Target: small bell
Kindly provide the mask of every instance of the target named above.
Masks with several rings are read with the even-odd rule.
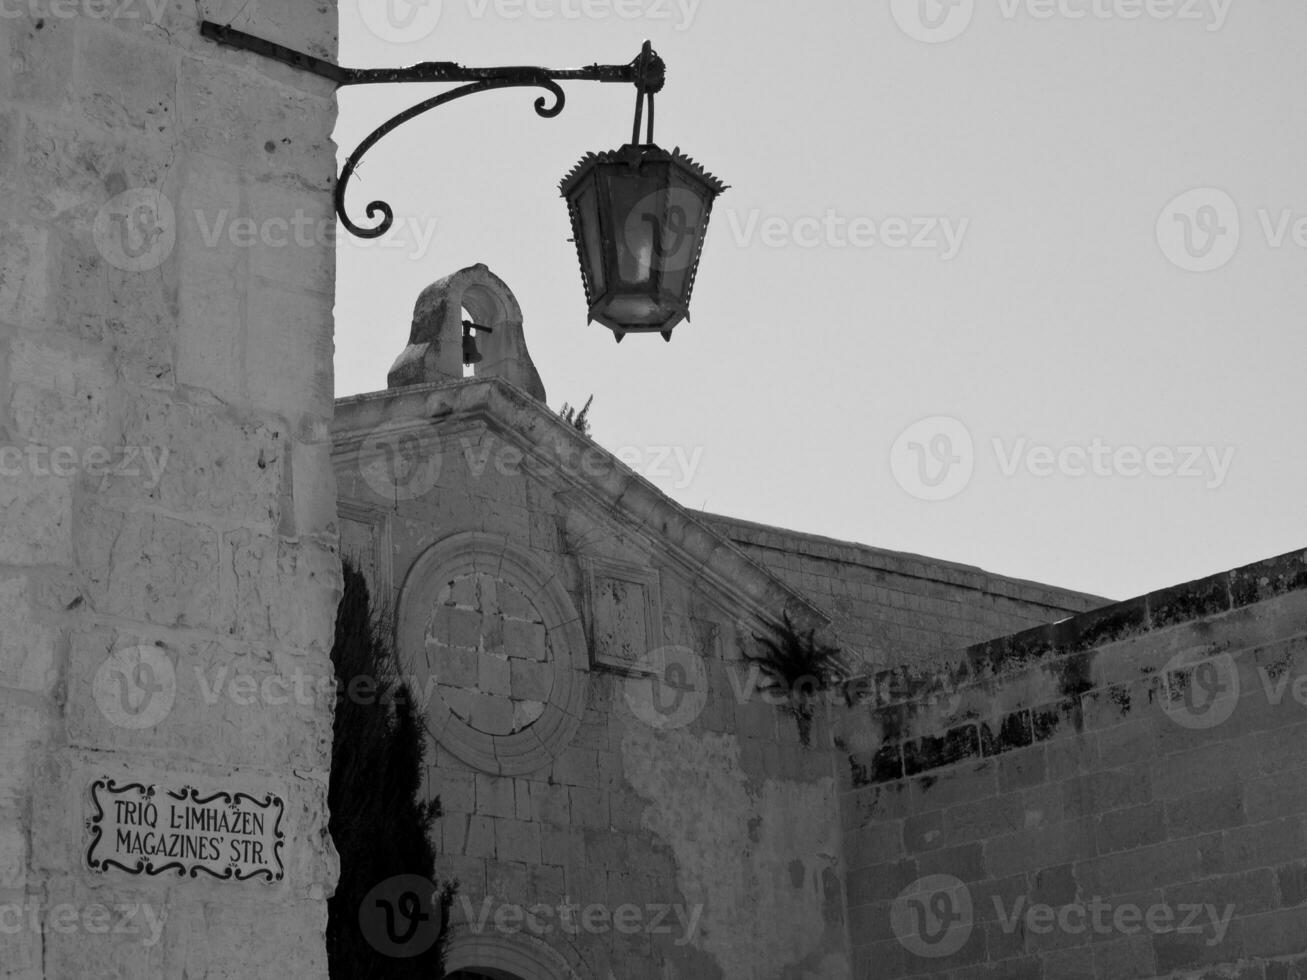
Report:
[[[484,359],[478,349],[473,331],[480,330],[488,333],[492,332],[491,328],[479,325],[467,320],[463,321],[462,356],[464,365],[475,365]]]

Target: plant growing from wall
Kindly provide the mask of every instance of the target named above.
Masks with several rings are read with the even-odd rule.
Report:
[[[747,657],[758,666],[766,678],[765,690],[782,699],[778,702],[782,711],[795,717],[802,743],[809,746],[816,699],[820,694],[834,689],[847,680],[851,672],[848,660],[840,648],[820,643],[815,639],[815,629],[803,632],[795,628],[788,615],[783,613],[782,624],[769,636],[754,636],[759,649]]]
[[[333,752],[328,795],[331,834],[341,862],[337,890],[328,903],[327,949],[330,977],[342,980],[368,976],[427,978],[444,976],[440,940],[413,957],[396,958],[361,921],[361,909],[380,884],[408,874],[435,881],[435,853],[429,838],[431,823],[440,816],[439,799],[422,799],[426,739],[407,686],[403,682],[388,639],[393,632],[387,620],[373,613],[365,577],[348,560],[344,567],[344,591],[338,608],[332,658],[338,693],[333,733]],[[434,898],[436,925],[443,936],[454,888],[447,883]]]
[[[592,394],[578,413],[570,404],[565,402],[560,414],[564,421],[571,425],[584,436],[590,437],[591,433],[587,415],[594,396]]]

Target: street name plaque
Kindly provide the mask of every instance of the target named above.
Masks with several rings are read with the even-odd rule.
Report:
[[[215,792],[202,795],[195,787],[184,786],[176,790],[141,783],[119,784],[108,778],[98,778],[89,785],[90,813],[85,824],[90,839],[85,858],[91,871],[105,872],[112,868],[136,875],[156,876],[171,871],[182,877],[198,878],[201,873],[220,880],[276,882],[285,878],[282,860],[284,800],[269,792],[260,798],[243,792]]]

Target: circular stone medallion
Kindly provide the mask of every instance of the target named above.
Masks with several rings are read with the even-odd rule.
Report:
[[[463,761],[490,773],[521,774],[543,768],[567,745],[579,724],[588,681],[588,654],[579,615],[555,576],[524,550],[495,535],[463,533],[438,542],[420,556],[408,574],[400,595],[397,622],[398,653],[417,695],[429,696],[427,711],[429,727],[439,744]]]

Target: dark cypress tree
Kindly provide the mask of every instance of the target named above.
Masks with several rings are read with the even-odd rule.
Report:
[[[338,610],[332,658],[337,684],[332,763],[329,785],[330,832],[340,857],[341,871],[337,890],[328,903],[327,947],[330,976],[336,980],[355,980],[360,977],[429,978],[444,976],[441,941],[430,942],[434,934],[443,934],[453,889],[418,896],[432,917],[409,940],[408,948],[387,941],[383,913],[396,913],[382,906],[386,901],[402,910],[414,908],[414,892],[391,894],[392,884],[402,876],[417,876],[435,883],[435,855],[427,832],[440,814],[439,799],[422,799],[426,737],[390,646],[391,624],[374,613],[363,574],[346,561],[343,594]]]

